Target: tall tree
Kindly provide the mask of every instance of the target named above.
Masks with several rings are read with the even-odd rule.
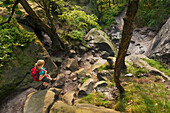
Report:
[[[127,50],[129,46],[133,31],[133,22],[138,9],[138,6],[139,0],[128,0],[128,4],[125,18],[124,19],[124,25],[122,34],[122,38],[119,46],[119,51],[116,59],[114,73],[114,80],[116,84],[116,86],[119,90],[121,95],[124,91],[124,88],[121,86],[119,77],[120,77],[121,70],[122,66],[121,66],[124,61],[124,58],[126,54]]]

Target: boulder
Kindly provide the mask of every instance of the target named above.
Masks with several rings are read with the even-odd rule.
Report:
[[[147,56],[153,58],[159,59],[159,60],[164,62],[169,65],[170,65],[170,56],[169,58],[170,54],[170,17],[165,24],[164,24],[159,32],[154,38],[150,47],[150,48],[147,53]]]
[[[143,68],[147,70],[148,71],[150,71],[148,72],[154,75],[158,75],[161,76],[165,79],[169,81],[170,81],[170,78],[162,72],[157,69],[152,67],[146,62],[140,59],[137,60],[133,62],[133,66]]]
[[[98,80],[102,81],[100,80],[107,80],[105,81],[111,80],[112,76],[113,78],[114,70],[104,70],[102,71],[97,73],[97,76]]]
[[[86,80],[80,88],[79,91],[78,96],[80,97],[85,96],[91,93],[92,93],[93,89],[93,86],[94,82],[92,78],[90,78]]]
[[[57,72],[57,67],[53,61],[51,59],[48,53],[40,41],[35,37],[33,37],[34,39],[26,46],[28,47],[18,47],[16,51],[13,52],[13,56],[15,56],[15,59],[10,61],[10,65],[8,64],[4,67],[3,71],[0,75],[3,79],[1,82],[0,87],[0,100],[3,100],[6,96],[10,95],[11,92],[20,91],[24,89],[26,89],[30,87],[36,88],[43,82],[34,82],[31,75],[31,70],[34,66],[38,59],[43,59],[45,60],[45,64],[44,66],[48,72],[49,74],[53,74],[53,76],[56,76]]]
[[[64,86],[66,79],[64,74],[62,73],[60,74],[58,74],[56,80],[56,81],[54,86],[60,88],[62,88]]]
[[[94,88],[97,92],[98,89],[100,89],[100,87],[106,87],[108,85],[106,81],[101,81],[97,82],[94,86]]]
[[[57,113],[55,112],[60,113],[120,113],[116,111],[115,110],[102,107],[98,107],[93,105],[87,104],[78,104],[75,106],[71,106],[66,104],[62,102],[57,102],[51,107],[53,108],[51,108],[49,113]]]
[[[48,90],[47,89],[45,90],[41,90],[37,92],[32,93],[27,96],[27,99],[25,103],[23,113],[44,113],[48,112],[48,110],[56,99],[56,98],[59,93],[60,91],[61,93],[61,89],[53,88]]]
[[[68,59],[67,64],[67,66],[65,66],[73,72],[79,69],[79,67],[78,63],[76,59],[70,58],[72,59]]]
[[[16,96],[12,95],[12,99],[6,101],[0,106],[1,110],[0,108],[0,113],[23,113],[23,109],[25,101],[27,97],[27,95],[33,92],[35,92],[38,90],[31,88],[30,88],[26,90],[17,95]]]
[[[69,105],[73,105],[74,104],[75,92],[76,91],[72,91],[65,93],[62,98],[63,102],[67,103]]]
[[[80,82],[86,77],[86,73],[84,69],[85,68],[82,68],[75,72],[75,73],[77,76],[78,81]]]
[[[95,43],[100,49],[101,50],[107,51],[110,55],[114,56],[117,52],[115,45],[114,45],[106,34],[107,33],[102,32],[104,31],[98,30],[95,28],[94,28],[90,30],[86,36],[86,38],[89,37],[94,37],[91,39],[95,39],[91,41],[93,41],[93,43]]]

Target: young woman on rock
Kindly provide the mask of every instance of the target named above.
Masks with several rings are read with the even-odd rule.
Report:
[[[42,81],[43,81],[43,88],[47,88],[48,84],[48,83],[52,82],[56,80],[56,78],[51,78],[51,76],[47,74],[47,69],[46,71],[44,67],[43,67],[45,63],[45,61],[43,60],[38,60],[36,64],[35,62],[35,66],[39,75],[39,80]]]

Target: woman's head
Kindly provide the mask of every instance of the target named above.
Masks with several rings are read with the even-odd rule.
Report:
[[[35,67],[38,69],[42,67],[45,63],[45,61],[43,60],[38,60],[36,64],[35,62]]]

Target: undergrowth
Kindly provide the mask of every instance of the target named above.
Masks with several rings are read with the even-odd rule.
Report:
[[[18,48],[16,47],[23,47],[27,45],[29,41],[30,42],[33,39],[34,35],[33,33],[28,32],[25,30],[21,29],[17,23],[16,19],[12,19],[10,22],[10,23],[5,24],[1,26],[0,27],[0,72],[2,72],[2,69],[4,66],[6,64],[11,60],[15,58],[16,57],[12,57],[13,51],[14,51]],[[3,20],[1,16],[0,18],[0,22],[4,21]]]

